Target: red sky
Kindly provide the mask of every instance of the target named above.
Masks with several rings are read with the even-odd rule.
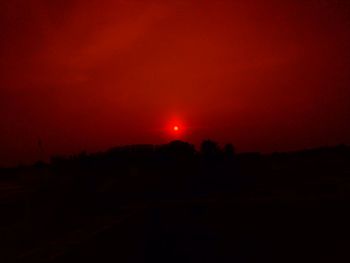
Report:
[[[221,143],[233,142],[239,151],[257,150],[267,152],[350,142],[350,4],[341,0],[278,0],[272,1],[244,0],[238,1],[210,0],[110,0],[2,0],[0,4],[0,165],[12,165],[21,162],[30,162],[39,158],[38,139],[42,140],[44,155],[76,153],[82,150],[95,151],[122,144],[141,143],[164,143],[176,137],[195,143],[210,137]],[[179,124],[182,129],[180,134],[174,134],[169,126]]]

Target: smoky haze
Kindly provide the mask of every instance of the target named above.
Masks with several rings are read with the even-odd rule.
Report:
[[[196,143],[207,137],[222,142],[234,142],[239,151],[279,151],[350,142],[349,107],[350,91],[350,5],[345,1],[327,0],[295,1],[198,1],[194,0],[184,1],[43,1],[5,0],[0,3],[0,55],[0,165],[11,165],[57,154],[65,154],[84,150],[95,151],[122,144],[151,143],[162,143],[172,139],[165,129],[173,119],[178,119],[187,127],[182,139]]]

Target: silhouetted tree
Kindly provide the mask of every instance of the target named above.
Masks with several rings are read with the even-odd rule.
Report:
[[[179,140],[175,140],[166,145],[162,147],[161,152],[165,155],[172,158],[181,159],[187,159],[194,156],[195,154],[195,149],[194,145]]]
[[[212,158],[217,157],[219,156],[221,152],[219,147],[217,143],[211,140],[204,140],[201,144],[200,151],[203,156],[207,158]]]
[[[224,153],[227,158],[229,158],[229,159],[234,157],[235,153],[235,149],[233,145],[229,143],[230,144],[226,144],[224,147]]]

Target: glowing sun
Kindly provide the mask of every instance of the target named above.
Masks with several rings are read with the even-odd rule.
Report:
[[[173,138],[179,138],[185,135],[186,130],[187,132],[187,128],[184,124],[183,121],[182,121],[178,119],[172,119],[174,120],[170,120],[165,128],[168,135]]]

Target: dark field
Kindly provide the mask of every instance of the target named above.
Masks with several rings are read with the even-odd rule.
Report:
[[[207,141],[198,152],[189,144],[177,141],[164,146],[136,146],[113,149],[105,153],[53,158],[50,164],[38,163],[33,166],[2,169],[0,183],[1,216],[0,220],[1,262],[266,262],[350,262],[350,226],[350,149],[346,146],[323,148],[292,153],[278,153],[264,156],[258,153],[235,154],[232,146],[228,145],[222,150],[213,142]]]

